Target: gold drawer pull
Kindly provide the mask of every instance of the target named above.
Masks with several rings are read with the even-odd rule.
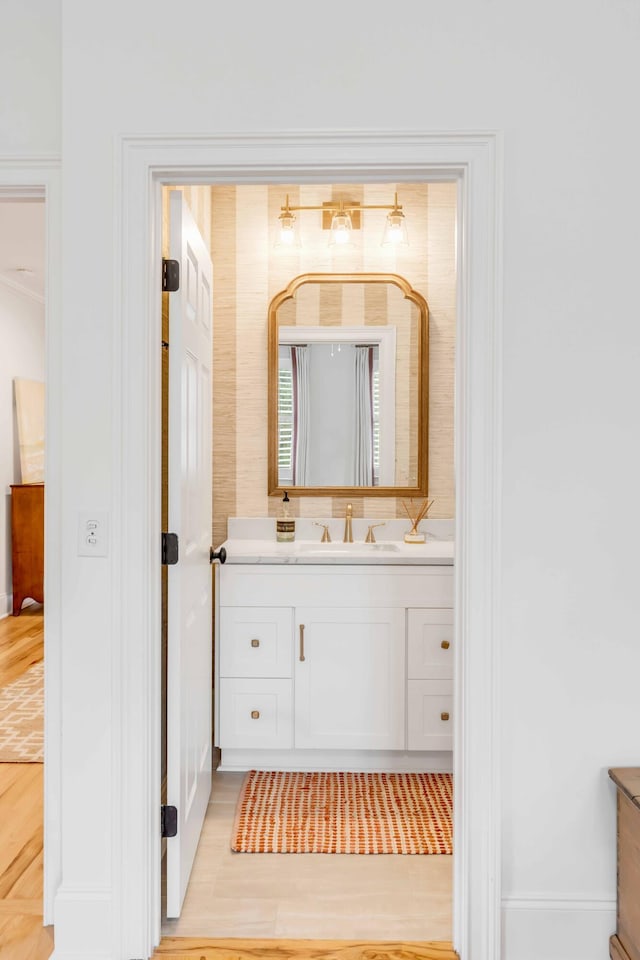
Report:
[[[441,643],[441,648],[447,650],[450,646],[450,642],[447,640],[442,640]]]
[[[261,713],[257,710],[252,710],[251,713],[251,718],[255,720],[255,719],[259,719]]]
[[[300,623],[299,632],[300,639],[299,652],[299,659],[302,663],[305,661],[304,646],[304,635],[305,625]]]
[[[251,639],[251,647],[254,648],[258,648],[260,644],[260,640],[256,638],[252,638],[254,639]]]
[[[447,721],[451,718],[449,712],[442,712],[440,716],[442,721]]]

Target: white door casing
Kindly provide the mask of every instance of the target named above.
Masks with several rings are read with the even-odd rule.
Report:
[[[411,182],[454,179],[458,184],[458,307],[455,404],[456,466],[455,667],[454,946],[464,960],[497,960],[500,956],[500,732],[499,701],[500,633],[501,319],[502,285],[502,139],[496,132],[355,131],[254,132],[187,136],[124,135],[119,140],[116,186],[118,208],[116,278],[118,335],[114,341],[114,421],[118,435],[118,500],[114,503],[113,544],[121,590],[114,611],[112,704],[113,727],[113,869],[110,889],[114,908],[105,915],[121,948],[119,956],[149,956],[160,937],[160,650],[160,583],[157,568],[160,534],[160,369],[157,346],[160,307],[161,185],[174,183]],[[85,903],[77,896],[56,919],[56,934],[71,929],[86,913]]]
[[[179,562],[168,569],[167,753],[167,803],[178,808],[178,835],[167,840],[167,917],[179,917],[211,790],[212,700],[212,583],[210,561],[212,506],[211,432],[212,360],[212,267],[210,255],[180,191],[170,192],[170,257],[180,263],[180,290],[169,294],[169,452],[168,481],[169,529],[179,537]]]

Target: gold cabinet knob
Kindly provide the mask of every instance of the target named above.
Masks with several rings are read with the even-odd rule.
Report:
[[[442,712],[440,716],[442,721],[447,721],[451,718],[449,712]]]
[[[252,648],[258,648],[260,644],[260,640],[256,638],[252,638],[254,639],[251,639],[251,644]]]
[[[255,719],[259,719],[261,713],[257,710],[252,710],[251,713],[251,718],[255,720]]]
[[[447,640],[442,640],[441,643],[441,648],[447,650],[450,646],[450,642]]]

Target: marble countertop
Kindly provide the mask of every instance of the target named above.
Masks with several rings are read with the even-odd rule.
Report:
[[[322,544],[319,540],[296,539],[293,543],[280,543],[273,539],[229,538],[223,545],[227,553],[226,562],[233,564],[327,564],[335,565],[352,564],[403,565],[452,565],[454,561],[454,540],[444,540],[428,537],[425,544],[408,544],[403,541],[380,541],[371,545],[363,542],[345,543],[340,541]]]

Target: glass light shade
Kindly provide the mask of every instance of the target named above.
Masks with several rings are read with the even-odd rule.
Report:
[[[382,246],[390,247],[403,246],[408,246],[408,237],[405,218],[403,212],[395,208],[388,214],[383,235]]]
[[[284,211],[279,215],[278,222],[278,232],[275,247],[281,250],[300,248],[300,242],[295,215],[290,211]]]
[[[351,218],[348,212],[344,211],[340,211],[334,214],[331,224],[330,233],[329,246],[347,246],[352,244],[352,225]]]

